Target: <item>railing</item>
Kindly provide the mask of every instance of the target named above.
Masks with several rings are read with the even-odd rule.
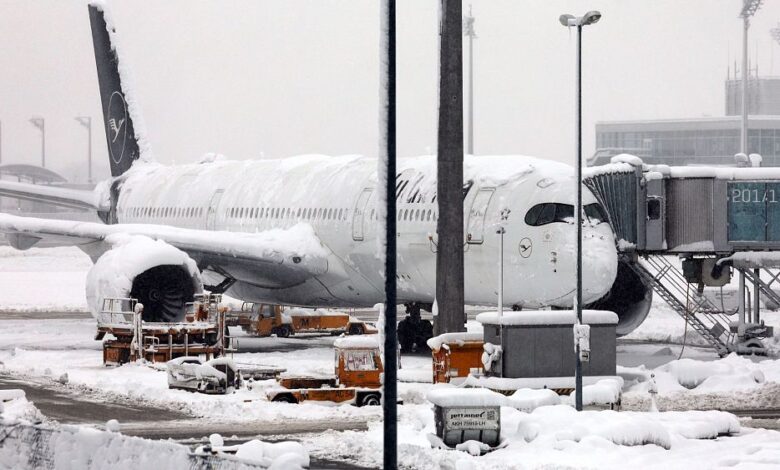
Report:
[[[638,261],[630,264],[636,273],[653,287],[654,291],[698,333],[720,356],[724,356],[736,348],[734,335],[730,330],[730,320],[724,312],[716,307],[706,298],[695,292],[691,295],[690,286],[679,269],[663,256],[651,256],[644,257],[644,262]]]

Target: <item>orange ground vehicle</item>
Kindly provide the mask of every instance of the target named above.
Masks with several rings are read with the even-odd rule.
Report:
[[[377,336],[353,336],[338,338],[334,344],[336,357],[335,376],[321,377],[284,377],[279,380],[280,388],[271,389],[266,393],[269,400],[278,402],[299,403],[305,400],[322,401],[341,403],[347,402],[359,406],[374,406],[380,404],[382,395],[381,384],[381,377],[384,371]]]
[[[239,326],[247,333],[256,336],[265,337],[274,334],[280,337],[286,337],[298,333],[365,334],[376,333],[376,329],[361,321],[353,318],[348,314],[325,311],[288,308],[280,305],[245,303],[240,312],[230,313],[228,319],[228,326]]]
[[[464,333],[459,332],[443,334],[429,339],[427,343],[431,349],[433,358],[433,383],[446,383],[467,377],[471,373],[481,374],[483,367],[482,361],[483,347],[483,335],[479,333]]]

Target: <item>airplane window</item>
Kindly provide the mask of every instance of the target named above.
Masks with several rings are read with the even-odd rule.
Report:
[[[337,219],[340,220],[342,219],[342,209],[340,209],[339,208],[338,213]]]
[[[596,225],[605,222],[609,223],[608,217],[606,212],[600,204],[596,203],[584,205],[584,211],[590,222]]]
[[[525,222],[530,226],[540,226],[556,222],[570,222],[574,216],[574,210],[573,205],[556,203],[542,203],[534,206],[526,213]]]

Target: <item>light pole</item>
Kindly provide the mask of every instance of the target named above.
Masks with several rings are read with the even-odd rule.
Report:
[[[748,77],[749,73],[748,66],[748,32],[751,18],[761,6],[763,0],[743,0],[743,7],[739,15],[743,20],[743,40],[742,63],[742,111],[741,134],[741,152],[748,156],[748,115],[749,111],[748,104]]]
[[[576,240],[576,265],[575,269],[576,285],[575,307],[578,324],[582,324],[582,203],[581,199],[582,193],[581,189],[582,181],[582,139],[581,118],[582,110],[581,87],[581,55],[582,27],[598,22],[601,17],[601,13],[597,11],[590,11],[579,18],[569,14],[560,15],[559,20],[564,27],[576,27],[576,146],[576,202],[575,206]],[[576,358],[575,381],[575,404],[578,411],[582,411],[582,365],[579,342],[577,342],[575,348]]]
[[[471,4],[469,7],[469,15],[465,16],[463,25],[464,33],[469,39],[469,55],[468,59],[469,65],[469,72],[468,109],[469,111],[467,116],[468,122],[468,139],[467,154],[474,155],[474,39],[477,37],[474,28],[475,18],[473,17]]]
[[[88,183],[92,183],[93,179],[92,178],[92,135],[91,116],[79,116],[74,118],[83,126],[87,128],[88,134]]]
[[[29,120],[30,124],[31,123],[37,128],[41,131],[41,166],[45,169],[45,122],[44,118],[40,117],[34,117]]]

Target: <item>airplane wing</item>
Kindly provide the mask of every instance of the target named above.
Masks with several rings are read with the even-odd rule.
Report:
[[[59,206],[80,209],[88,209],[102,211],[108,210],[108,203],[100,201],[97,193],[89,190],[83,190],[17,182],[0,180],[0,197],[8,197],[38,202],[42,202]]]
[[[125,236],[143,236],[163,241],[187,253],[198,265],[199,269],[213,271],[231,279],[252,279],[253,283],[267,287],[286,287],[299,284],[312,277],[326,273],[328,269],[327,252],[309,224],[300,224],[286,230],[274,229],[257,233],[248,233],[200,230],[148,224],[120,224],[108,225],[97,223],[43,219],[0,214],[0,233],[5,233],[12,246],[19,249],[28,249],[44,239],[49,245],[77,246],[96,259]]]

